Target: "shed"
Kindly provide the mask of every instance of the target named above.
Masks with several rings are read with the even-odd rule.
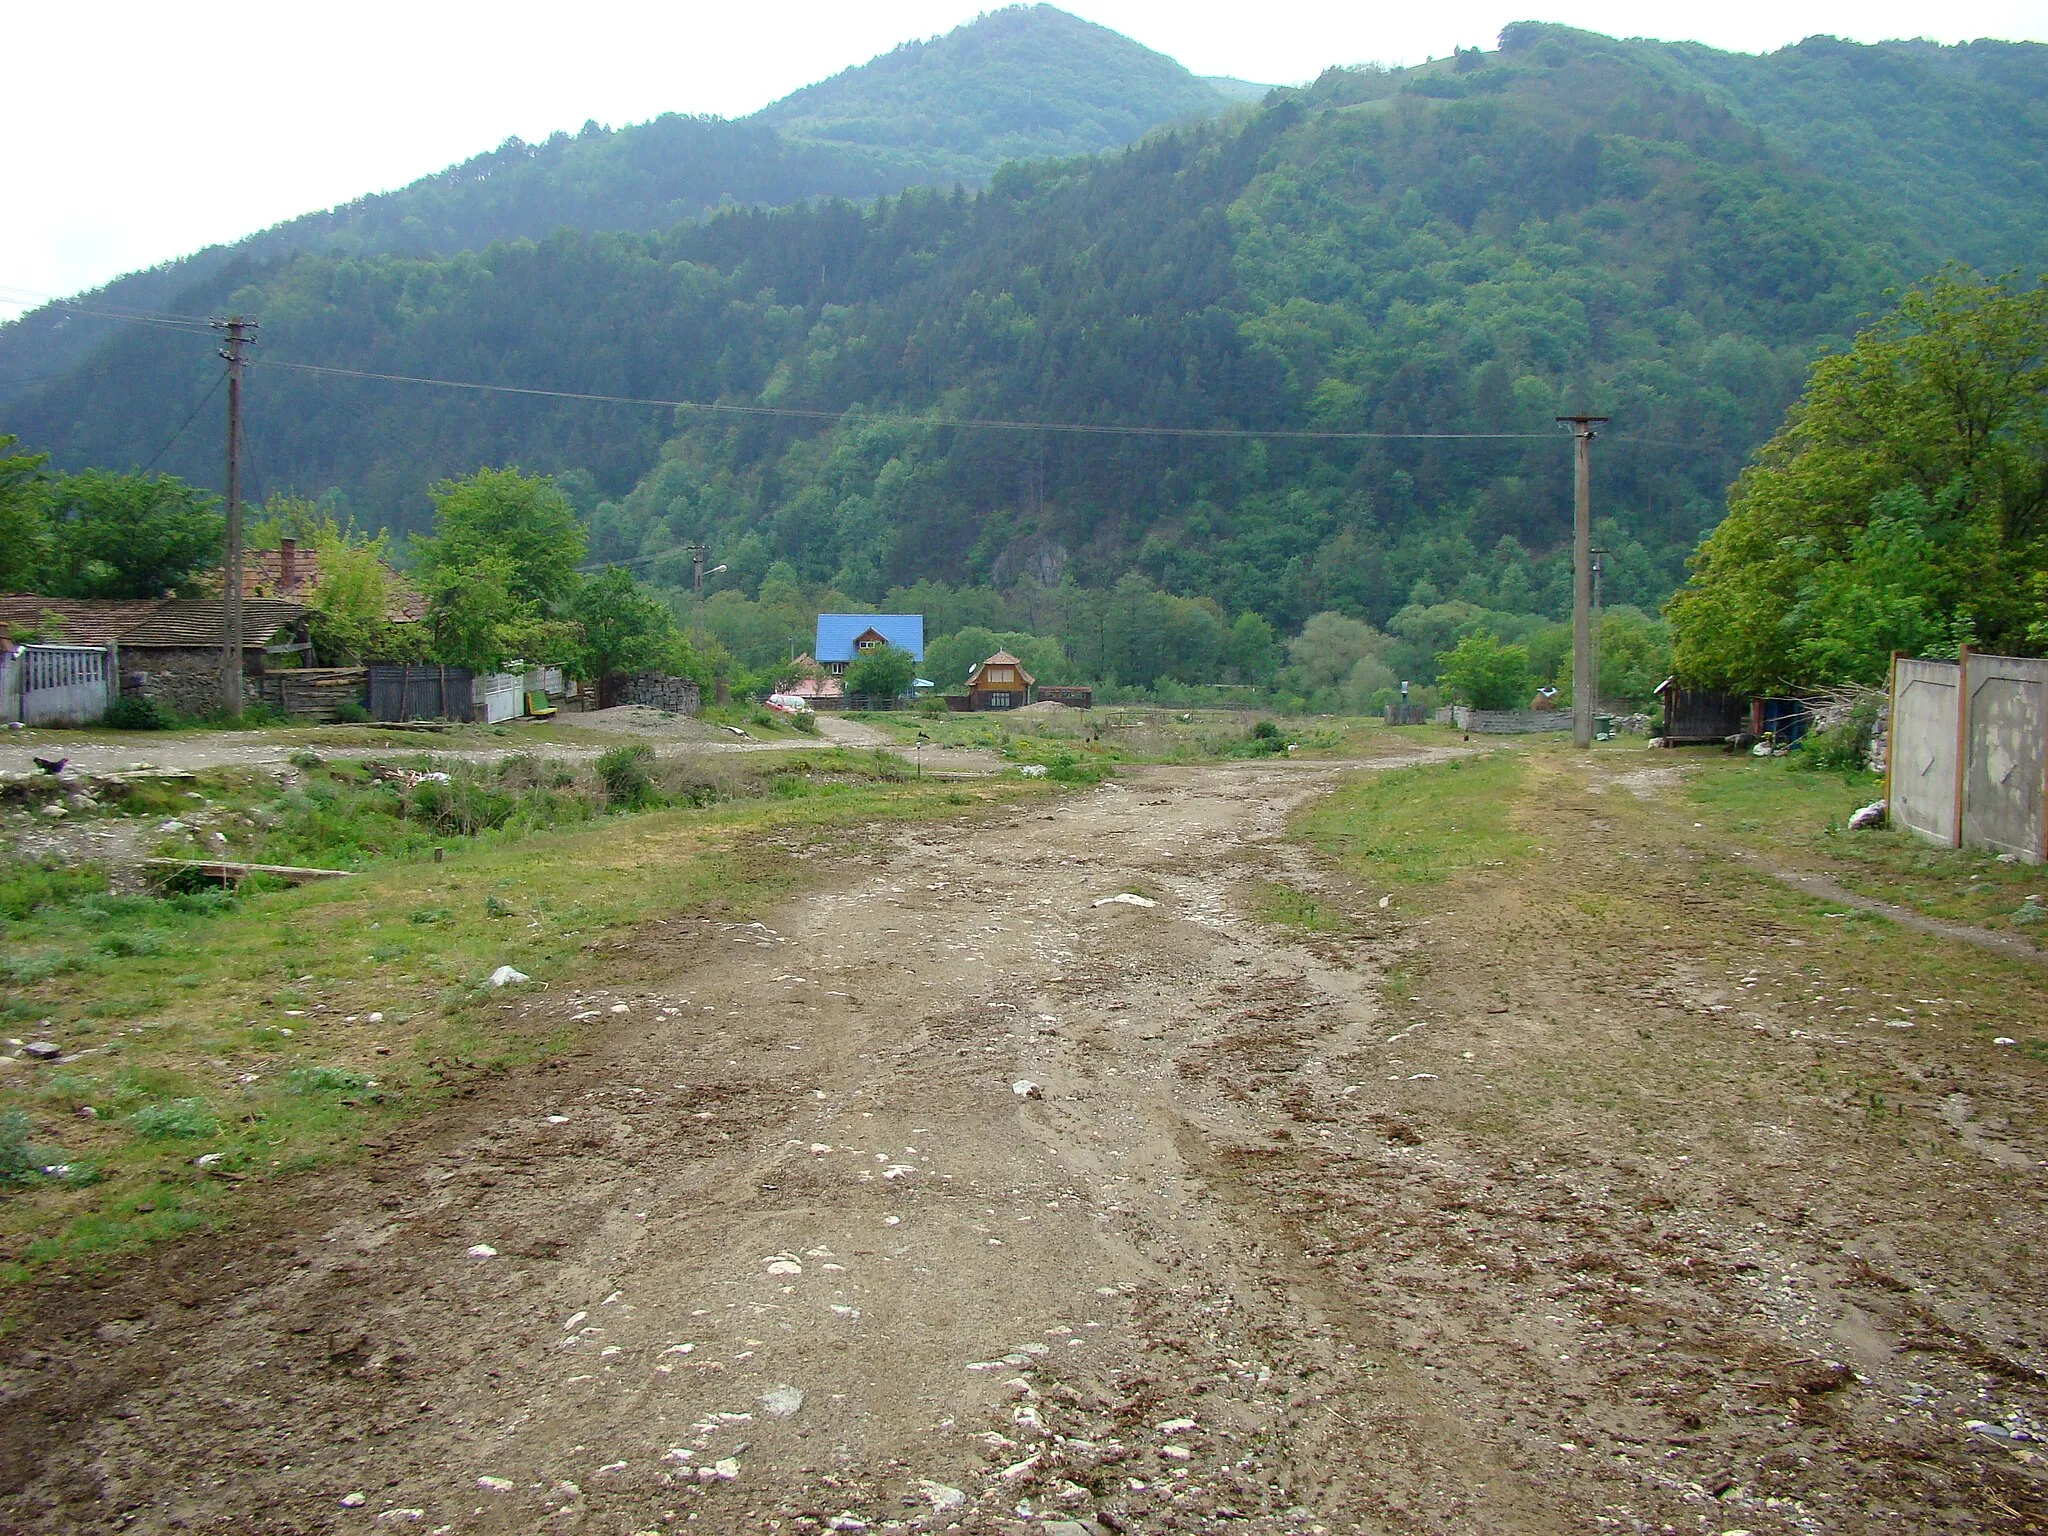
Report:
[[[1663,720],[1660,735],[1668,745],[1721,745],[1731,736],[1750,729],[1750,701],[1745,695],[1687,688],[1672,677],[1659,684],[1655,691],[1663,706]]]
[[[924,630],[922,614],[819,614],[813,653],[817,663],[832,676],[839,677],[862,651],[886,645],[907,651],[919,663],[924,655]]]
[[[974,668],[966,680],[968,708],[974,711],[1006,710],[1023,707],[1031,702],[1035,678],[1025,670],[1020,660],[1006,651],[1000,650]]]

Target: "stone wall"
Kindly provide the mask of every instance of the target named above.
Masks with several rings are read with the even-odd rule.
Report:
[[[700,689],[694,681],[674,675],[649,672],[629,675],[619,684],[614,698],[617,704],[650,707],[694,717],[700,710]]]
[[[222,701],[220,674],[221,651],[212,648],[134,647],[121,650],[119,657],[122,694],[144,698],[179,716],[200,717],[220,712]],[[247,704],[260,702],[259,681],[244,674],[243,694]]]
[[[1512,734],[1571,730],[1572,718],[1568,711],[1499,711],[1477,710],[1460,704],[1439,709],[1434,717],[1437,723],[1448,724],[1462,730],[1490,734]]]

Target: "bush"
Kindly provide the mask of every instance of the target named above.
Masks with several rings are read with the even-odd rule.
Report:
[[[1502,646],[1490,632],[1482,629],[1464,637],[1449,651],[1437,654],[1439,687],[1464,704],[1479,710],[1514,710],[1527,706],[1531,687],[1527,650],[1521,646]]]
[[[42,1165],[40,1155],[27,1143],[33,1129],[28,1117],[17,1108],[0,1112],[0,1183],[21,1182],[35,1175]]]
[[[132,695],[121,695],[108,709],[103,722],[109,728],[124,730],[162,730],[170,728],[174,722],[171,716],[152,700]]]
[[[17,921],[24,919],[40,907],[64,904],[77,898],[105,892],[108,885],[106,872],[100,868],[72,869],[25,864],[0,865],[0,917]]]
[[[647,800],[653,788],[650,768],[653,761],[653,750],[643,742],[609,749],[599,756],[596,767],[609,804],[623,808],[637,807]]]
[[[805,710],[790,717],[791,726],[800,733],[816,736],[821,732],[815,714]]]
[[[1825,730],[1811,733],[1801,741],[1792,761],[1795,766],[1818,772],[1856,773],[1867,768],[1880,702],[1874,696],[1857,704],[1843,721]]]
[[[149,1139],[191,1139],[211,1137],[218,1132],[217,1122],[201,1100],[187,1098],[147,1105],[127,1118],[129,1126],[138,1136]]]
[[[317,1066],[293,1069],[286,1074],[286,1084],[290,1092],[298,1094],[310,1094],[357,1090],[369,1087],[371,1081],[366,1075],[334,1067]]]
[[[362,703],[352,699],[346,699],[336,706],[335,719],[337,723],[356,724],[370,723],[372,718],[367,709]]]

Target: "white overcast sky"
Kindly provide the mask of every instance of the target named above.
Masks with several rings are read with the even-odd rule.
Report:
[[[944,32],[975,17],[975,0],[757,0],[753,3],[494,0],[490,5],[358,0],[346,5],[269,0],[196,0],[183,4],[16,0],[8,8],[0,129],[6,167],[0,229],[0,319],[35,295],[69,295],[125,273],[367,192],[391,189],[516,135],[533,141],[593,118],[615,127],[673,110],[737,116],[909,39]],[[1909,0],[1725,0],[1717,6],[1612,0],[1442,0],[1432,5],[1361,4],[1347,0],[1072,0],[1063,7],[1177,58],[1193,71],[1282,84],[1311,78],[1331,63],[1408,63],[1493,41],[1506,22],[1539,18],[1612,34],[1696,40],[1727,49],[1762,53],[1820,32],[1868,42],[1898,37],[2048,39],[2048,0],[1964,0],[1940,7]]]

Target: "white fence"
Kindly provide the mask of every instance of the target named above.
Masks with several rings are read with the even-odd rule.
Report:
[[[2048,857],[2048,660],[1971,654],[1966,648],[1957,662],[1895,658],[1887,762],[1888,796],[1892,820],[1929,839],[1953,847],[1980,847],[2038,864]]]
[[[476,678],[473,687],[473,698],[477,717],[492,724],[520,717],[525,713],[522,674],[498,673]]]
[[[19,649],[0,663],[0,721],[17,722],[30,726],[87,725],[101,721],[116,696],[115,659],[108,648],[80,646],[30,645]]]

